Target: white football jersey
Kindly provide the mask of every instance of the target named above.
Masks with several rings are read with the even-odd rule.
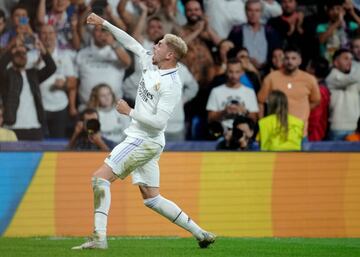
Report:
[[[144,55],[140,57],[140,62],[142,66],[142,77],[139,83],[137,93],[134,110],[144,116],[153,115],[160,109],[171,114],[177,104],[181,100],[182,84],[179,77],[177,68],[164,70],[160,70],[156,66],[152,64],[152,53],[144,51]],[[153,141],[163,146],[165,145],[165,140],[164,133],[165,129],[159,130],[150,126],[132,119],[130,126],[125,131],[126,135]]]

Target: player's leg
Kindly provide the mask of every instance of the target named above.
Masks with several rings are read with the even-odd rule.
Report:
[[[173,202],[167,199],[160,195],[159,184],[159,170],[158,163],[157,159],[153,159],[147,163],[143,166],[134,171],[133,176],[133,183],[138,184],[143,198],[145,205],[166,218],[177,225],[192,233],[195,238],[199,241],[199,247],[204,248],[211,244],[215,241],[215,235],[202,229],[177,205]]]
[[[93,173],[92,183],[94,198],[94,233],[92,238],[87,242],[79,246],[73,247],[73,249],[90,249],[99,248],[103,249],[107,248],[106,237],[107,223],[108,213],[110,208],[111,196],[110,187],[111,183],[119,177],[123,179],[134,169],[136,168],[136,165],[132,165],[135,156],[143,141],[139,139],[130,138],[126,138],[123,142],[116,146],[105,160],[105,163]],[[139,165],[143,164],[141,161]]]

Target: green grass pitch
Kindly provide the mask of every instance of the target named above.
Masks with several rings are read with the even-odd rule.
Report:
[[[0,257],[70,257],[74,256],[89,257],[87,256],[99,257],[103,256],[110,257],[192,257],[200,256],[213,257],[301,257],[360,257],[360,238],[356,239],[315,239],[293,238],[231,238],[219,237],[213,246],[207,249],[199,249],[195,240],[190,238],[146,237],[142,238],[134,237],[112,237],[108,239],[109,250],[85,250],[79,251],[69,250],[73,246],[84,242],[84,238],[0,238]]]

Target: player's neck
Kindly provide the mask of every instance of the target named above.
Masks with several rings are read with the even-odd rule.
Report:
[[[176,67],[176,63],[172,62],[163,62],[161,63],[160,63],[157,65],[160,70],[164,70],[177,68]]]

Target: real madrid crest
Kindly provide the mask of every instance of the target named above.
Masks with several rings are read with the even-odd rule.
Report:
[[[154,88],[155,91],[159,91],[160,87],[160,82],[156,82],[158,83],[155,83]]]

